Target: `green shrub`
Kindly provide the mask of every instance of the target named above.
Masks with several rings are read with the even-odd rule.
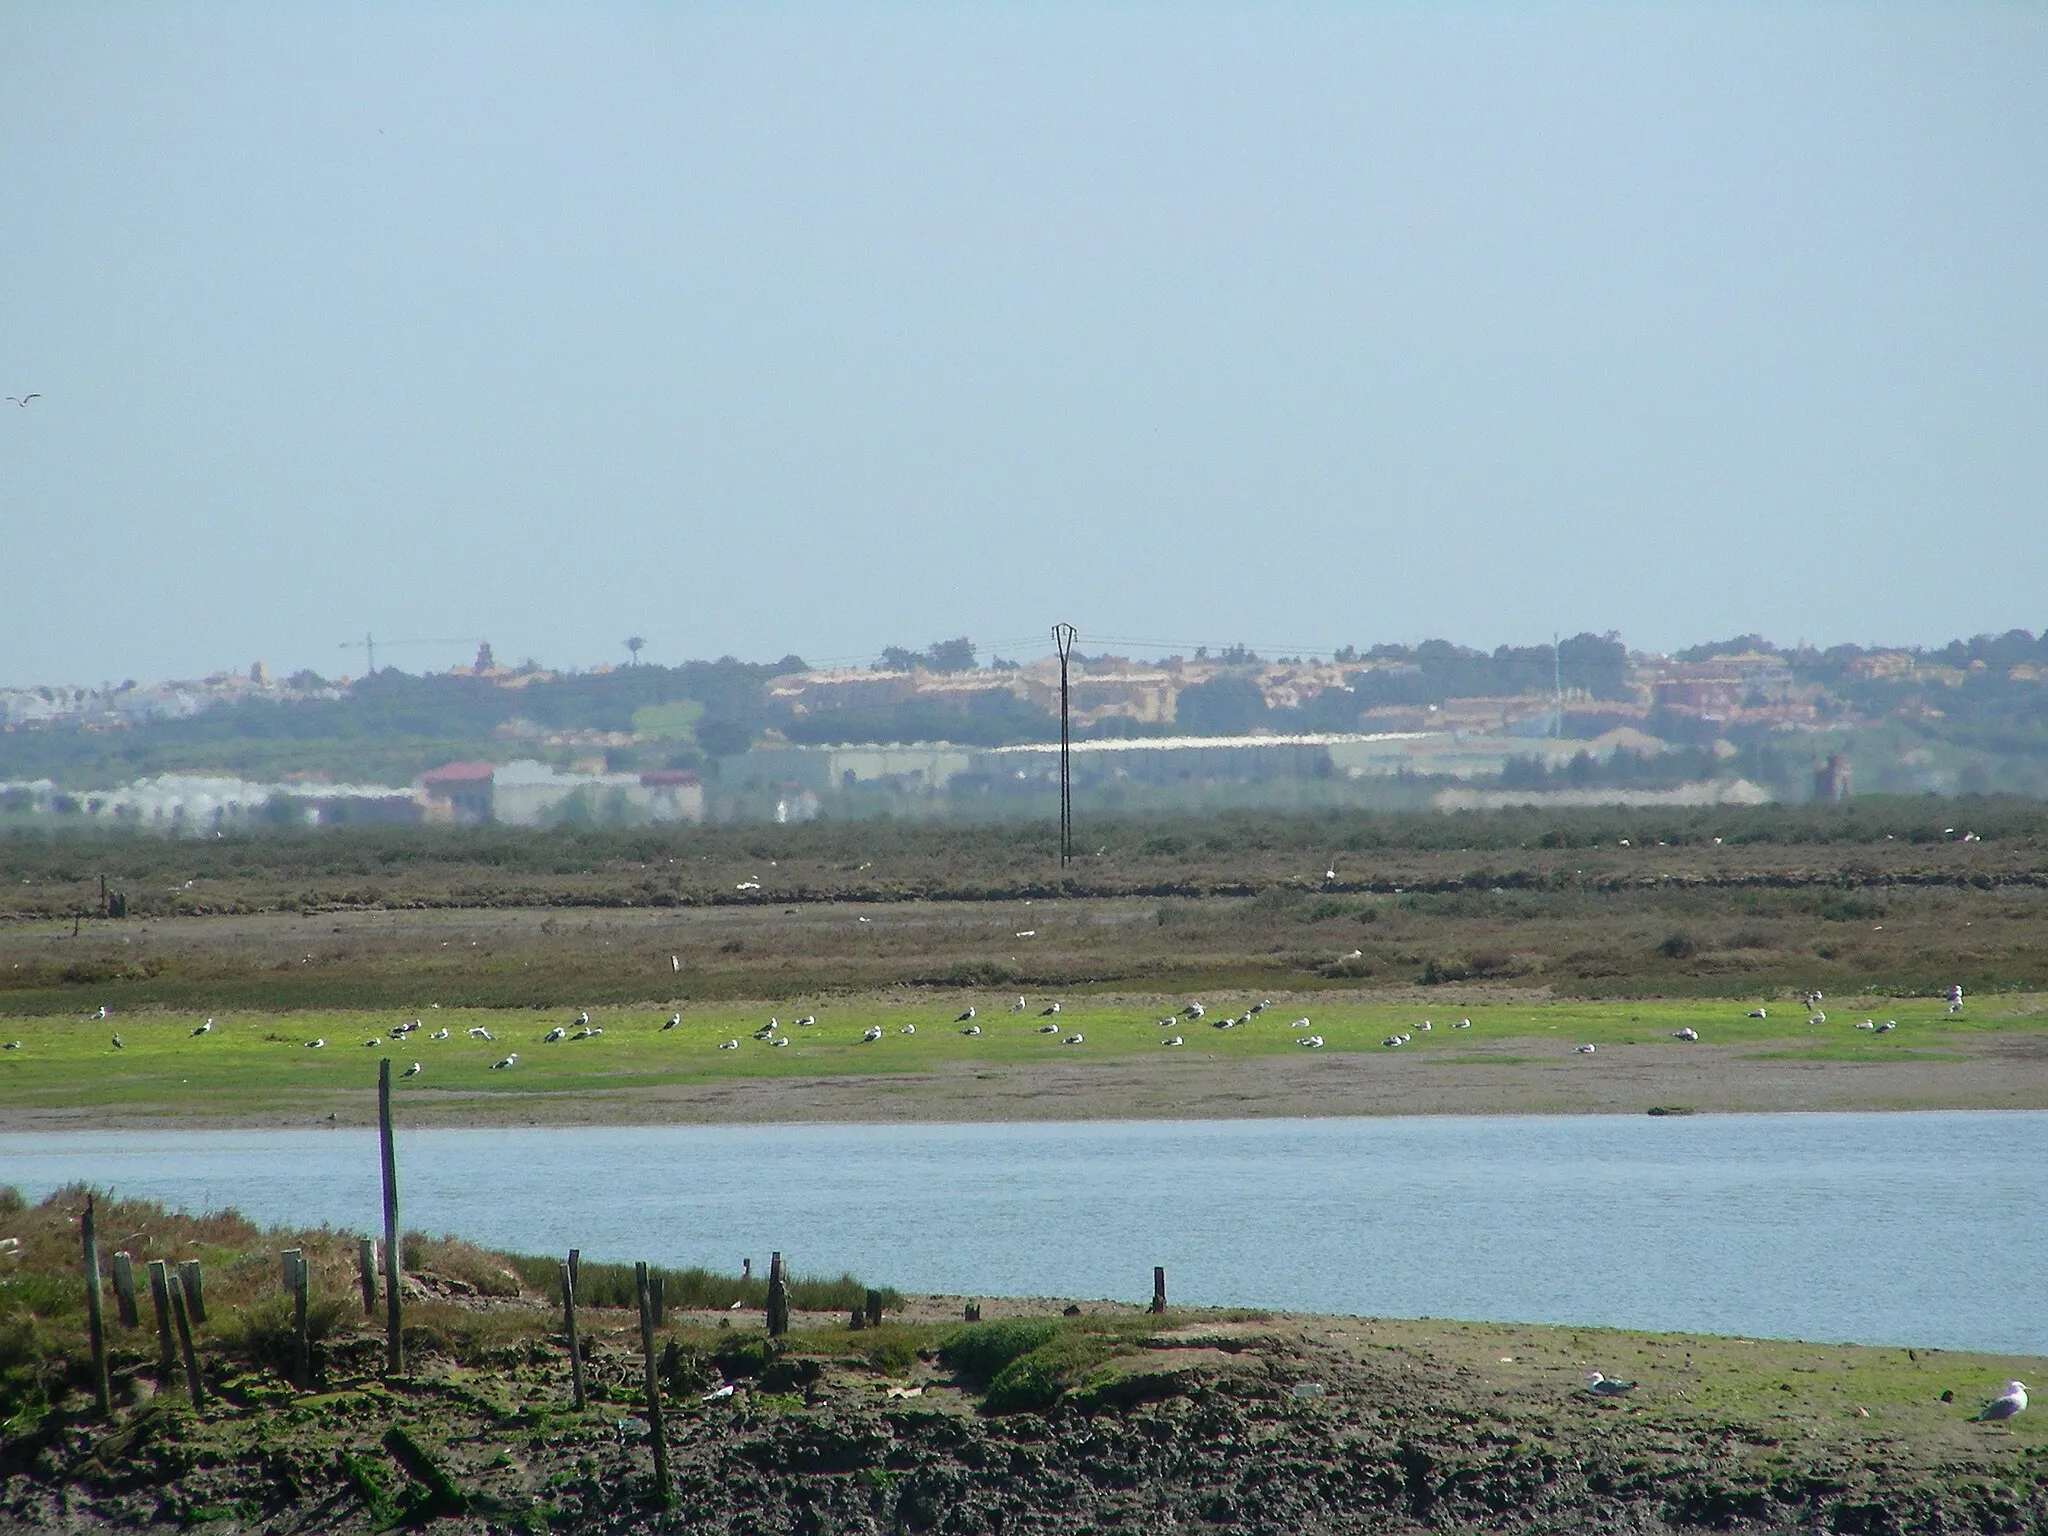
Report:
[[[989,1384],[983,1406],[991,1414],[1044,1411],[1058,1399],[1065,1387],[1057,1368],[1035,1352],[1011,1362],[1003,1368]]]
[[[957,1332],[940,1347],[939,1358],[944,1365],[976,1383],[989,1383],[1011,1363],[1044,1346],[1059,1333],[1061,1325],[1051,1319],[1002,1320],[970,1325]]]

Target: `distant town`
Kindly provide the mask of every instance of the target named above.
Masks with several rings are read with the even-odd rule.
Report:
[[[232,826],[632,824],[881,815],[992,817],[1038,814],[1058,784],[1061,671],[1057,658],[983,664],[965,636],[914,651],[894,647],[866,668],[718,661],[557,669],[499,664],[484,644],[471,664],[421,676],[386,667],[358,677],[275,676],[262,662],[192,680],[0,687],[0,822],[15,826],[103,823],[199,834]],[[1262,657],[1240,646],[1151,659],[1077,651],[1067,669],[1073,781],[1082,808],[1131,813],[1263,805],[1476,810],[1519,804],[1703,804],[1846,799],[1858,793],[2048,795],[2048,641],[2021,629],[1929,650],[1781,647],[1755,634],[1667,655],[1628,650],[1617,636],[1578,635],[1551,645],[1479,651],[1442,641],[1341,650],[1328,657]]]

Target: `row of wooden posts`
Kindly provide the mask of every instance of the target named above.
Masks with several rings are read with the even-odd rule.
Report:
[[[381,1280],[386,1313],[386,1365],[389,1376],[404,1372],[397,1189],[389,1059],[379,1061],[378,1102],[384,1226],[382,1252],[374,1239],[362,1236],[358,1248],[359,1283],[366,1316],[376,1315]],[[193,1408],[205,1407],[206,1393],[193,1342],[192,1328],[207,1321],[200,1262],[150,1260],[148,1280],[159,1340],[159,1379],[168,1382],[181,1355]],[[665,1316],[665,1278],[642,1261],[634,1269],[643,1356],[646,1410],[659,1495],[665,1507],[671,1499],[663,1410],[654,1335]],[[81,1226],[95,1395],[101,1416],[112,1413],[94,1200],[88,1195]],[[303,1389],[313,1385],[309,1324],[309,1267],[301,1249],[280,1253],[281,1283],[294,1302],[293,1381]],[[580,1251],[572,1248],[558,1268],[574,1408],[587,1406],[577,1319]],[[788,1272],[779,1250],[771,1258],[766,1305],[766,1328],[771,1339],[788,1333],[791,1303]],[[122,1326],[139,1327],[133,1260],[127,1252],[112,1254],[112,1285]],[[883,1295],[871,1288],[849,1316],[852,1328],[878,1327],[883,1321]],[[1150,1312],[1163,1313],[1166,1307],[1166,1271],[1155,1266]],[[966,1304],[966,1321],[980,1321],[979,1304]]]

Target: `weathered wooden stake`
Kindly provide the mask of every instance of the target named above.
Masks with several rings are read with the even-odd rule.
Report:
[[[291,1286],[294,1309],[295,1339],[295,1366],[297,1383],[303,1389],[310,1390],[313,1385],[308,1314],[309,1310],[309,1267],[302,1251],[291,1250],[292,1266]]]
[[[869,1327],[881,1327],[883,1320],[883,1299],[880,1290],[868,1289],[864,1295]]]
[[[786,1277],[781,1252],[774,1251],[771,1258],[766,1305],[766,1327],[769,1337],[780,1337],[788,1331],[790,1305]]]
[[[665,1319],[665,1276],[658,1272],[651,1272],[650,1277],[650,1285],[653,1322],[656,1327],[663,1326]]]
[[[139,1315],[137,1307],[132,1256],[124,1251],[114,1253],[112,1261],[112,1281],[117,1307],[117,1315],[122,1327],[130,1329],[139,1327]]]
[[[158,1373],[160,1381],[167,1382],[174,1368],[173,1324],[170,1312],[166,1263],[162,1260],[150,1260],[148,1266],[149,1284],[159,1337],[159,1364]]]
[[[568,1265],[572,1280],[577,1287],[580,1295],[580,1248],[571,1248],[568,1252]]]
[[[181,1260],[178,1265],[178,1274],[192,1325],[204,1325],[207,1320],[203,1295],[203,1283],[200,1260]]]
[[[572,1389],[572,1407],[581,1411],[586,1405],[583,1371],[577,1328],[575,1278],[569,1265],[565,1262],[559,1265],[564,1311],[564,1325],[569,1354]]]
[[[366,1316],[374,1316],[377,1296],[377,1245],[373,1238],[365,1236],[358,1239],[358,1253],[359,1281]]]
[[[1166,1272],[1164,1266],[1155,1266],[1153,1273],[1153,1295],[1149,1310],[1153,1314],[1163,1313],[1166,1309]]]
[[[177,1274],[169,1278],[169,1291],[184,1363],[190,1399],[195,1410],[204,1408],[206,1396],[193,1342],[189,1315],[189,1299],[186,1292],[184,1265]]]
[[[384,1278],[386,1290],[386,1373],[399,1376],[404,1370],[400,1286],[401,1257],[398,1224],[398,1196],[391,1100],[390,1061],[388,1057],[379,1061],[379,1119],[384,1225]]]
[[[424,1487],[427,1493],[426,1511],[439,1515],[457,1515],[469,1511],[469,1500],[448,1475],[403,1427],[395,1425],[385,1433],[382,1444],[404,1470]]]
[[[103,1418],[110,1415],[112,1406],[106,1351],[101,1274],[96,1237],[96,1222],[93,1198],[89,1193],[81,1220],[81,1238],[95,1398],[98,1411]]]
[[[644,1261],[636,1264],[636,1286],[644,1358],[646,1401],[654,1463],[657,1501],[664,1510],[672,1505],[673,1495],[670,1479],[658,1371],[654,1346],[654,1329],[648,1267]]]
[[[850,1331],[862,1331],[866,1325],[866,1315],[863,1307],[857,1305],[850,1310],[849,1325]]]
[[[963,1312],[963,1321],[970,1323],[975,1323],[981,1321],[981,1305],[977,1302],[969,1302],[964,1305]]]

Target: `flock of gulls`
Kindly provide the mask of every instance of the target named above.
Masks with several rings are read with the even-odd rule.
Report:
[[[1195,1001],[1156,1021],[1162,1049],[1186,1047],[1188,1026],[1200,1023],[1220,1032],[1250,1025],[1274,1006],[1269,998],[1249,1005],[1243,1012],[1211,1018],[1203,1002]],[[568,1022],[551,1026],[538,1039],[545,1046],[603,1038],[605,1031],[583,1010]],[[1063,1046],[1081,1046],[1087,1041],[1083,1032],[1068,1029],[1061,1017],[1061,1003],[1055,1000],[1036,1010],[1038,1035],[1057,1036]],[[819,1024],[816,1014],[805,1014],[786,1027],[774,1016],[747,1037],[772,1049],[791,1045],[790,1029],[811,1029]],[[361,1042],[367,1049],[406,1041],[425,1026],[417,1017]],[[1308,1016],[1292,1020],[1293,1044],[1305,1049],[1321,1049],[1327,1044]],[[1823,993],[1809,989],[1798,997],[1810,1027],[1826,1025]],[[1388,1050],[1410,1045],[1417,1033],[1431,1033],[1434,1023],[1425,1018],[1411,1028],[1387,1035],[1379,1044]],[[951,1021],[963,1037],[982,1036],[978,1007],[969,1005]],[[1897,1029],[1897,1020],[1867,1018],[1853,1026],[1860,1031],[1883,1034]],[[1963,987],[1953,984],[1946,992],[1947,1013],[1952,1016],[1964,1009]],[[879,1024],[867,1026],[857,1043],[870,1046],[884,1039],[886,1031]],[[1673,1039],[1694,1044],[1702,1039],[1698,1030],[1688,1025],[1672,1032]],[[490,1028],[480,1025],[467,1028],[468,1038],[495,1044]],[[492,1070],[510,1070],[518,1064],[519,1054],[513,1050],[492,1064]],[[1032,1011],[1027,998],[1018,995],[1008,1006],[1008,1014],[1023,1015]],[[216,1022],[210,1017],[189,1032],[194,1038],[213,1034]],[[657,1027],[663,1033],[683,1024],[682,1014],[676,1011]],[[448,1041],[452,1030],[444,1026],[424,1035],[428,1041]],[[733,1036],[716,1046],[721,1051],[740,1051],[741,1039]],[[409,1078],[423,1074],[423,1063],[414,1060],[400,1075]],[[904,1022],[894,1032],[902,1037],[919,1033],[915,1022]],[[329,1042],[323,1036],[304,1041],[306,1049],[325,1049]],[[1592,1056],[1598,1049],[1592,1042],[1575,1045],[1575,1054]],[[1761,1006],[1747,1011],[1749,1020],[1767,1020],[1768,1008]],[[1468,1016],[1448,1023],[1453,1031],[1473,1028]],[[0,1042],[0,1050],[21,1050],[22,1040]],[[120,1033],[110,1035],[111,1049],[125,1049]],[[106,1021],[113,1011],[103,1004],[93,1017]]]

